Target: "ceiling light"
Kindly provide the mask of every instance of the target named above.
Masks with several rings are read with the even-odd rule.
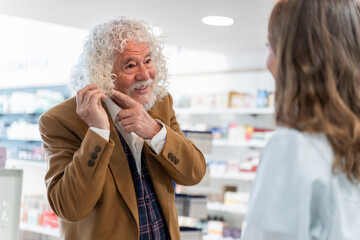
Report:
[[[235,21],[231,18],[222,16],[207,16],[202,19],[202,22],[205,24],[216,26],[229,26],[233,24],[234,22]]]

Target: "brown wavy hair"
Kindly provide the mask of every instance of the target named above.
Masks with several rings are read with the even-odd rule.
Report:
[[[316,133],[324,133],[333,149],[335,158],[332,169],[334,174],[341,172],[345,173],[348,179],[356,182],[360,182],[360,59],[360,0],[282,0],[276,4],[271,15],[268,28],[270,45],[277,59],[277,70],[275,74],[276,90],[275,104],[276,108],[276,121],[278,125],[293,128],[303,132]]]

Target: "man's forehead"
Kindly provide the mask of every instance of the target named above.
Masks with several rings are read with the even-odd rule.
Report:
[[[140,43],[129,41],[131,42],[127,42],[127,44],[124,50],[121,54],[122,56],[134,54],[148,54],[150,51],[149,44],[147,43]]]

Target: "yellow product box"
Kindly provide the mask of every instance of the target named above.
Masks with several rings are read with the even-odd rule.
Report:
[[[249,108],[254,106],[254,96],[250,94],[246,93],[242,93],[230,91],[228,97],[229,95],[228,107],[231,108]]]

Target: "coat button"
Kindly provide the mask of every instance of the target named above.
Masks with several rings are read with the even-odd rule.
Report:
[[[99,146],[95,146],[95,147],[94,151],[97,152],[97,153],[101,151],[101,147]]]
[[[176,156],[172,156],[171,159],[172,162],[175,162],[176,160]]]
[[[93,160],[89,160],[88,163],[89,168],[90,167],[94,166],[95,162]]]
[[[168,158],[171,159],[172,159],[173,155],[173,153],[171,152],[168,153]]]
[[[179,159],[176,158],[174,162],[176,165],[179,163]]]
[[[91,156],[91,158],[95,160],[97,158],[97,154],[96,153],[92,153]]]

